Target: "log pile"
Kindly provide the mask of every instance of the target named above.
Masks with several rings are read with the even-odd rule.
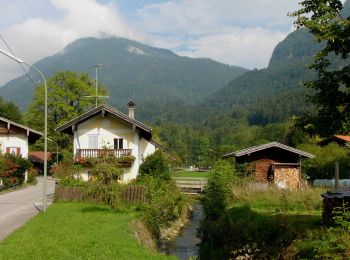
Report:
[[[279,186],[279,185],[284,184],[290,189],[297,189],[299,188],[300,180],[300,175],[299,170],[298,168],[290,167],[276,167],[274,173],[274,183]]]

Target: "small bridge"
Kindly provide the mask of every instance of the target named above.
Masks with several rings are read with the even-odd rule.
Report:
[[[176,183],[176,185],[182,192],[190,194],[195,194],[202,193],[207,185],[207,178],[189,177],[173,177],[173,178]]]

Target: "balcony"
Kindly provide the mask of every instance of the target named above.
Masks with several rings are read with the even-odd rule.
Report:
[[[106,156],[114,156],[118,158],[129,157],[133,156],[132,155],[132,149],[77,149],[76,158],[92,158]]]

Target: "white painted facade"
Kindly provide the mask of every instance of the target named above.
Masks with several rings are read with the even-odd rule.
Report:
[[[1,154],[5,154],[7,150],[6,148],[10,149],[10,152],[17,154],[16,151],[18,147],[19,149],[19,154],[24,158],[28,158],[28,138],[26,134],[18,133],[14,134],[0,134],[0,144]]]
[[[0,134],[0,150],[2,154],[4,154],[9,150],[10,153],[13,153],[17,155],[21,155],[24,158],[28,158],[28,136],[25,134],[19,133],[15,133],[17,134],[11,133],[13,134]],[[25,177],[24,181],[26,182],[28,178],[28,171],[25,172]],[[0,185],[2,185],[2,181],[0,178]],[[19,151],[19,153],[16,152]]]
[[[77,155],[77,149],[101,149],[105,148],[110,149],[114,149],[114,139],[122,139],[123,149],[132,149],[131,154],[136,158],[130,167],[123,168],[124,170],[123,181],[126,182],[137,178],[139,166],[147,156],[153,154],[156,150],[156,146],[144,138],[140,134],[140,130],[136,127],[122,119],[108,115],[103,116],[99,114],[83,122],[76,125],[74,132],[74,141],[73,143],[74,155]],[[83,179],[88,179],[88,173],[89,169],[83,169],[80,173]]]

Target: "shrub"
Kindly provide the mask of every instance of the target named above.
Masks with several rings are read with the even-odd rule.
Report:
[[[330,228],[323,228],[316,230],[309,230],[304,238],[297,239],[287,248],[283,254],[283,259],[348,259],[350,255],[350,233],[346,230]]]
[[[67,161],[62,161],[57,164],[54,164],[50,169],[50,174],[51,174],[56,178],[63,179],[71,177],[73,177],[76,172],[78,172],[81,166],[79,165],[74,164],[71,160]]]
[[[215,220],[224,212],[230,201],[232,193],[231,192],[231,188],[234,182],[236,182],[238,178],[235,174],[234,170],[232,166],[229,162],[225,161],[219,161],[215,166],[213,171],[209,175],[208,183],[203,200],[203,208],[205,213],[206,219]]]
[[[302,169],[311,180],[318,179],[330,179],[334,178],[334,163],[339,161],[340,167],[340,178],[349,178],[350,169],[349,154],[349,148],[341,147],[337,143],[332,143],[323,147],[316,145],[306,144],[298,146],[298,148],[307,151],[316,155],[316,158],[304,160],[302,164]]]
[[[147,188],[146,197],[148,202],[149,203],[145,205],[143,213],[142,211],[143,220],[146,224],[156,239],[160,239],[160,233],[161,229],[170,226],[172,222],[178,219],[183,219],[186,217],[188,209],[188,202],[184,194],[183,195],[172,180],[166,181],[156,177],[152,176],[144,176],[139,178],[138,179],[138,183],[146,186]]]
[[[33,184],[34,186],[37,182],[36,178],[38,175],[38,170],[34,168],[30,168],[28,172],[27,183],[29,184]]]
[[[23,184],[23,183],[25,179],[25,172],[32,166],[31,162],[27,159],[23,158],[19,155],[9,154],[5,154],[4,158],[5,164],[2,162],[0,167],[4,167],[0,173],[0,177],[2,180],[5,188],[9,188],[14,186]]]
[[[158,150],[153,154],[147,157],[146,158],[144,162],[140,165],[139,170],[139,175],[142,176],[152,176],[159,179],[168,180],[170,179],[170,172],[169,165],[162,151]]]

